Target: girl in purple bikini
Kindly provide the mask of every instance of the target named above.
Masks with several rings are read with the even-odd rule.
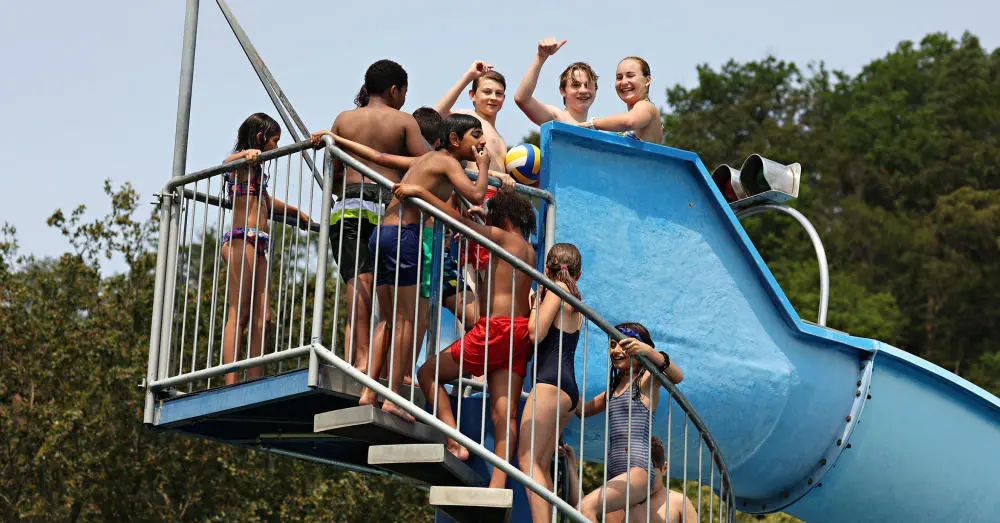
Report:
[[[225,174],[226,188],[225,193],[232,205],[232,226],[223,235],[221,254],[228,267],[228,305],[223,337],[223,362],[228,363],[236,362],[239,348],[247,345],[242,336],[244,329],[249,330],[249,358],[261,355],[265,326],[270,319],[269,294],[267,284],[269,241],[268,220],[289,214],[298,216],[300,223],[309,223],[309,217],[304,212],[271,197],[267,192],[268,176],[257,162],[261,153],[277,148],[281,133],[280,127],[276,121],[264,113],[255,113],[246,119],[239,128],[233,154],[225,159],[224,164],[244,159],[250,163],[249,167]],[[263,376],[263,367],[248,369],[248,378],[253,379]],[[224,377],[227,385],[238,382],[238,372],[230,372]]]

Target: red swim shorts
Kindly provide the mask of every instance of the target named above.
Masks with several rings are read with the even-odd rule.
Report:
[[[476,271],[486,270],[488,266],[490,257],[490,252],[473,241],[468,241],[468,254],[464,249],[460,250],[460,266],[471,264]],[[497,189],[492,186],[488,186],[484,199],[484,203],[497,194]]]
[[[480,318],[472,329],[461,338],[450,345],[448,350],[456,362],[463,358],[463,372],[478,376],[482,375],[485,358],[487,372],[509,368],[521,377],[525,377],[527,363],[532,354],[527,317],[513,317],[513,332],[511,331],[511,317],[493,317],[491,318]],[[488,355],[486,352],[487,344],[486,330],[489,321]],[[513,338],[513,360],[510,362],[511,342]]]

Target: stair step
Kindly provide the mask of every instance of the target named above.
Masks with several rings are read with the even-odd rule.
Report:
[[[353,399],[359,398],[364,386],[346,373],[334,367],[324,366],[319,378],[319,388]],[[407,399],[410,399],[412,388],[413,403],[422,408],[427,403],[419,386],[403,384],[399,391],[399,395]],[[379,379],[380,384],[389,387],[387,379]],[[383,399],[380,395],[379,402]]]
[[[317,414],[314,417],[314,432],[345,437],[378,445],[410,443],[425,443],[444,442],[444,437],[440,432],[427,425],[420,423],[410,423],[370,405],[346,408]]]
[[[442,511],[459,523],[474,522],[495,523],[505,523],[509,520],[513,499],[513,491],[509,489],[499,489],[464,487],[432,486],[429,495],[429,504]]]
[[[487,484],[487,480],[465,463],[449,452],[444,444],[437,443],[419,444],[373,445],[369,447],[368,464],[433,485],[442,486],[481,486]]]

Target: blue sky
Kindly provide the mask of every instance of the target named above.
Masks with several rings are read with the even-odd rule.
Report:
[[[567,63],[587,60],[601,77],[592,115],[612,114],[624,108],[613,91],[614,68],[621,57],[640,54],[652,65],[654,103],[665,107],[665,89],[673,84],[693,85],[698,63],[718,66],[731,58],[741,61],[772,55],[804,65],[817,60],[852,74],[905,39],[918,40],[929,32],[944,31],[957,38],[966,30],[978,36],[988,50],[1000,46],[1000,2],[972,1],[882,0],[826,2],[794,1],[638,2],[626,4],[587,1],[514,3],[450,2],[331,2],[230,0],[231,7],[298,112],[311,128],[328,127],[338,112],[349,108],[368,64],[380,58],[393,58],[409,71],[410,85],[406,111],[434,103],[475,58],[487,60],[507,77],[510,97],[498,120],[498,129],[512,144],[534,127],[513,103],[512,96],[542,37],[566,38],[569,42],[543,69],[536,95],[545,102],[558,104],[557,76]],[[4,197],[0,219],[16,225],[22,252],[51,257],[70,248],[58,233],[44,224],[55,208],[71,209],[82,202],[95,217],[110,208],[101,181],[132,182],[148,202],[170,176],[184,6],[184,0],[131,1],[106,0],[98,2],[8,2],[0,19],[0,49],[4,71],[0,89],[4,117],[14,119],[0,127]],[[219,163],[231,148],[238,125],[253,111],[275,112],[214,1],[202,0],[188,162],[189,171]],[[469,106],[464,96],[458,107]]]

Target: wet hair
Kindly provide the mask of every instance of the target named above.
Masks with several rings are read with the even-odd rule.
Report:
[[[650,456],[653,467],[659,469],[665,464],[665,450],[662,442],[657,436],[652,436],[650,443]]]
[[[443,120],[439,113],[435,109],[428,107],[420,107],[413,112],[413,115],[418,124],[422,135],[429,145],[433,146],[435,142],[440,138],[439,133],[440,126]]]
[[[520,196],[512,189],[502,189],[484,204],[487,215],[486,224],[491,226],[502,227],[508,221],[521,232],[525,239],[536,231],[536,217],[534,208],[528,199]]]
[[[471,88],[474,92],[477,91],[479,84],[482,80],[491,80],[495,81],[501,85],[506,90],[506,82],[504,76],[500,73],[494,70],[490,70],[484,74],[479,78],[474,79],[472,83]]]
[[[647,61],[640,57],[636,56],[629,56],[620,60],[619,64],[627,60],[633,60],[639,63],[641,71],[644,77],[649,77],[651,73],[650,71],[650,67]]]
[[[240,125],[234,147],[232,152],[238,152],[249,149],[261,149],[273,136],[280,135],[281,131],[280,125],[272,118],[264,113],[255,113],[250,116]]]
[[[440,141],[435,150],[451,150],[450,135],[454,132],[460,140],[468,132],[474,129],[482,129],[482,123],[478,118],[464,113],[451,113],[448,117],[442,120],[438,127],[438,138]]]
[[[401,89],[408,85],[408,75],[401,65],[391,60],[385,59],[375,62],[366,70],[364,83],[353,102],[359,108],[368,106],[371,95],[384,95],[393,85]]]
[[[650,71],[650,67],[647,61],[640,57],[636,56],[628,56],[619,61],[619,65],[623,62],[627,60],[631,60],[635,61],[640,65],[640,69],[644,77],[645,78],[649,78],[651,73]],[[649,88],[647,87],[646,99],[648,99],[649,95]]]
[[[655,348],[655,345],[647,329],[641,324],[637,322],[624,322],[614,325],[616,329],[622,328],[630,330],[637,334],[641,341]],[[645,366],[640,365],[638,371],[633,373],[632,394],[632,399],[638,399],[640,394],[639,387],[637,386],[646,370]],[[615,389],[620,383],[624,374],[612,365],[610,367],[610,390]]]
[[[583,71],[591,81],[596,91],[598,84],[598,76],[588,63],[582,62],[575,62],[567,67],[560,76],[559,85],[560,90],[563,90],[572,78],[574,72],[579,71]],[[566,100],[563,96],[563,102],[565,106]]]
[[[581,300],[582,296],[576,283],[576,278],[579,277],[581,269],[581,255],[577,247],[569,243],[556,243],[549,251],[546,257],[545,266],[548,271],[552,274],[555,281],[561,282],[567,285],[569,292],[577,298]]]

